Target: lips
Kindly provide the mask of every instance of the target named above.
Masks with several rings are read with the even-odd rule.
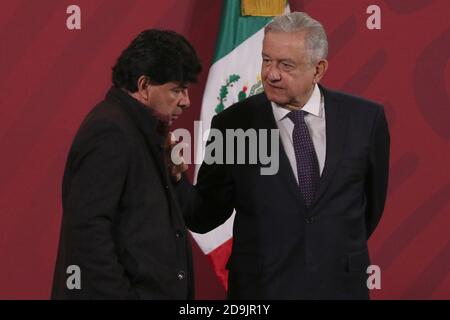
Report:
[[[182,112],[178,113],[175,113],[171,115],[171,120],[173,120],[171,121],[176,120],[181,116]]]
[[[177,118],[181,116],[182,112],[178,112],[180,113],[176,113],[172,114],[172,117],[176,117]]]

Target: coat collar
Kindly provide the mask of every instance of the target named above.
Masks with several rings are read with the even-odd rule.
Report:
[[[166,186],[170,184],[170,180],[165,159],[165,146],[168,130],[168,126],[163,123],[153,114],[152,110],[142,104],[131,96],[125,91],[118,88],[112,87],[108,92],[106,96],[106,100],[120,107],[125,112],[141,134],[157,166],[163,182]]]
[[[165,138],[166,138],[168,130],[168,126],[166,125],[155,116],[152,110],[142,104],[131,96],[125,91],[115,87],[111,87],[106,96],[106,100],[116,104],[122,108],[141,132],[149,144],[157,146],[159,148],[164,147]]]
[[[152,157],[155,162],[164,185],[163,186],[168,192],[170,199],[171,211],[171,220],[175,227],[181,230],[185,228],[184,222],[182,219],[181,211],[178,204],[169,174],[165,157],[165,145],[169,127],[156,117],[150,109],[135,99],[126,92],[113,86],[108,92],[106,96],[106,100],[120,107],[130,118],[142,135]]]

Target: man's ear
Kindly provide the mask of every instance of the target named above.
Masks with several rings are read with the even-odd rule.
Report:
[[[144,75],[142,75],[138,78],[137,83],[137,91],[139,95],[143,100],[147,101],[149,98],[149,94],[148,89],[150,86],[150,82],[148,77]]]
[[[328,61],[325,59],[320,59],[317,63],[315,67],[316,68],[314,78],[314,82],[317,83],[319,82],[326,72],[328,67]]]

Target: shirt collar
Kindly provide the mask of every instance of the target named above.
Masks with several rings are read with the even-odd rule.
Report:
[[[314,87],[313,92],[309,100],[304,106],[302,110],[308,113],[317,117],[322,118],[323,116],[322,100],[322,96],[318,85],[316,84]],[[276,121],[282,120],[291,111],[273,102],[271,102],[272,107],[274,116]]]

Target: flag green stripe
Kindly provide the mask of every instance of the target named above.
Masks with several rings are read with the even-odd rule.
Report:
[[[224,0],[222,11],[220,30],[216,44],[215,55],[214,53],[213,63],[219,60],[266,25],[272,18],[268,17],[241,16],[241,0]]]

